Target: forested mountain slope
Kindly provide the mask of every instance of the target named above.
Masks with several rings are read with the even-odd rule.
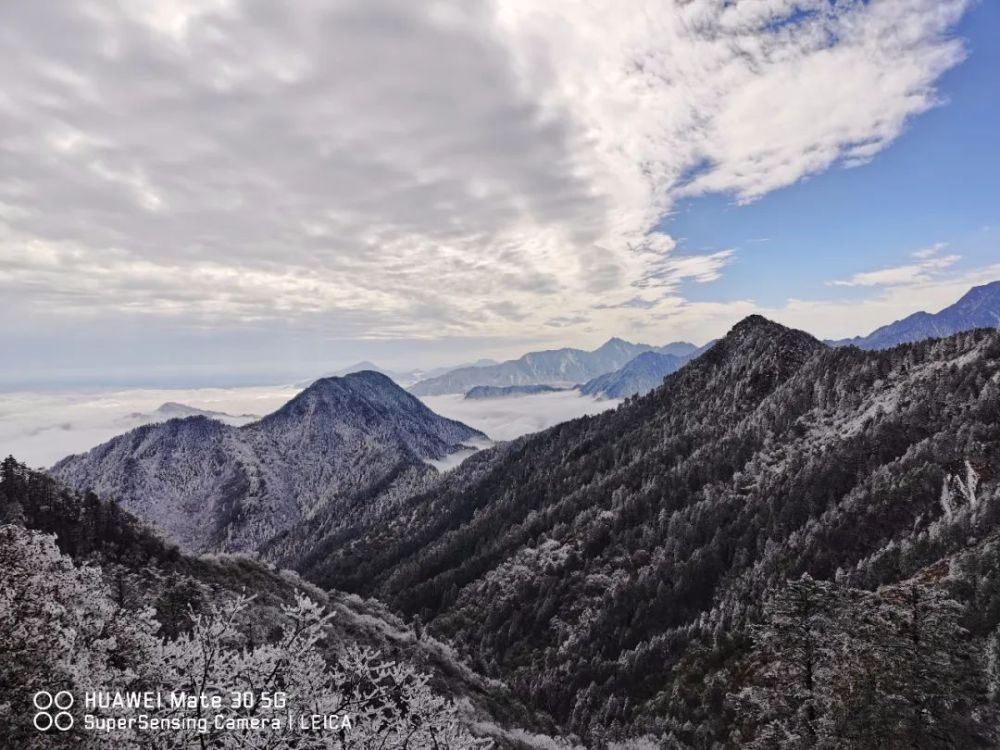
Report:
[[[405,710],[410,739],[397,743],[386,734],[370,745],[372,725],[360,726],[349,747],[413,747],[421,744],[421,726],[445,727],[457,719],[461,731],[438,733],[439,747],[455,750],[486,746],[469,735],[469,726],[480,736],[495,736],[497,748],[550,748],[552,740],[537,731],[551,728],[551,722],[517,702],[500,682],[482,678],[457,659],[448,647],[402,621],[377,602],[336,591],[324,592],[294,574],[241,555],[190,556],[160,539],[131,514],[91,493],[77,494],[44,474],[30,470],[9,456],[0,465],[0,607],[0,710],[6,718],[0,730],[0,747],[150,747],[138,738],[75,732],[39,737],[23,704],[30,687],[55,683],[73,689],[81,679],[90,690],[110,679],[109,690],[154,689],[162,678],[162,690],[184,689],[183,675],[152,674],[150,669],[176,668],[183,659],[183,646],[197,629],[196,620],[222,612],[235,614],[235,627],[226,631],[227,645],[280,647],[287,611],[307,596],[330,616],[318,645],[328,663],[369,648],[364,661],[352,660],[353,667],[380,671],[383,684],[369,686],[373,696],[393,680],[382,665],[388,661],[398,664],[395,701]],[[205,740],[218,747],[255,746],[260,739],[231,734]],[[341,682],[324,695],[299,696],[318,706],[350,688]],[[239,689],[241,675],[220,675],[222,689]],[[169,747],[199,747],[197,736],[185,745],[178,734]],[[301,747],[341,747],[319,739]],[[302,663],[311,655],[298,648],[293,660]],[[426,687],[413,665],[431,676]],[[241,669],[250,667],[249,652],[242,657]],[[382,709],[386,718],[396,709],[387,704]],[[435,695],[455,701],[444,705]]]
[[[613,411],[565,423],[472,459],[435,491],[409,500],[397,518],[310,566],[306,573],[320,583],[378,596],[403,613],[418,614],[488,675],[503,676],[526,701],[548,711],[567,727],[593,737],[644,726],[702,748],[733,738],[739,713],[732,697],[750,677],[751,624],[760,620],[779,586],[805,573],[861,592],[907,580],[936,565],[947,565],[934,579],[949,595],[985,609],[966,635],[954,631],[950,643],[969,637],[969,648],[979,655],[1000,618],[1000,562],[991,543],[970,595],[968,579],[944,562],[971,549],[996,530],[1000,515],[1000,333],[981,330],[878,352],[828,348],[808,335],[753,316],[740,323],[708,352],[668,378],[660,388]],[[983,710],[987,697],[968,697]]]
[[[308,523],[312,539],[377,515],[387,506],[434,482],[438,472],[426,463],[430,459],[441,459],[462,447],[464,441],[486,437],[481,433],[458,422],[438,416],[388,378],[372,371],[319,380],[274,413],[248,425],[236,428],[201,416],[141,427],[82,454],[66,458],[55,465],[49,473],[74,488],[114,499],[187,551],[253,551],[279,533]]]

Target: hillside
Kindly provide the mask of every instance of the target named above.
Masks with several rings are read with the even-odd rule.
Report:
[[[475,734],[495,737],[496,747],[525,750],[550,748],[553,740],[540,732],[552,727],[550,721],[517,702],[503,684],[475,674],[444,644],[399,619],[378,602],[335,591],[323,592],[291,571],[277,569],[241,555],[189,556],[161,540],[128,512],[92,494],[78,495],[45,475],[31,470],[9,457],[0,464],[0,554],[6,566],[0,572],[4,584],[19,584],[11,564],[27,537],[12,528],[53,537],[63,559],[25,559],[42,573],[46,564],[57,563],[52,576],[61,577],[66,569],[98,573],[89,596],[93,597],[114,590],[116,609],[127,622],[143,623],[143,610],[150,609],[160,636],[170,641],[185,637],[193,627],[193,615],[203,615],[242,597],[250,597],[233,635],[258,643],[272,639],[282,620],[282,611],[304,595],[318,603],[331,617],[326,626],[325,657],[331,661],[353,648],[376,649],[379,661],[387,659],[406,665],[416,664],[429,675],[434,692],[455,701],[455,714],[462,726],[475,728]],[[0,617],[4,654],[13,657],[0,667],[0,706],[6,706],[11,693],[16,695],[22,679],[39,679],[40,665],[12,658],[23,655],[26,635],[16,627],[27,622]],[[59,614],[66,601],[47,598],[44,589],[27,602],[39,613]],[[107,747],[104,740],[93,746],[94,735],[69,734],[64,742],[44,747]],[[23,729],[16,721],[5,729],[5,737],[38,742],[27,720]],[[84,661],[96,658],[97,644],[79,643],[68,657]],[[129,659],[131,655],[119,645],[118,660]],[[441,747],[465,750],[467,745],[442,743]],[[0,600],[0,615],[6,614],[9,599]],[[49,633],[35,633],[32,638],[47,637]],[[71,579],[60,582],[65,586],[77,583]],[[57,594],[65,598],[70,592],[61,589]],[[41,626],[54,624],[42,619]]]
[[[880,586],[932,581],[931,597],[955,597],[954,610],[972,612],[942,640],[965,650],[965,675],[983,674],[991,636],[1000,621],[1000,575],[995,543],[978,558],[973,546],[996,532],[1000,516],[1000,333],[981,330],[880,352],[828,348],[808,335],[753,316],[655,391],[611,412],[570,422],[475,457],[435,491],[408,501],[396,518],[305,570],[315,581],[379,597],[401,612],[420,615],[434,634],[449,640],[483,673],[506,680],[525,701],[550,713],[565,728],[597,739],[619,727],[669,734],[686,745],[706,747],[737,732],[763,740],[763,721],[738,725],[741,710],[732,697],[753,680],[754,624],[780,610],[780,587],[806,573],[821,583],[835,581],[850,601],[859,602]],[[942,723],[976,707],[977,717],[990,710],[983,693],[955,686],[951,702],[939,708]],[[972,555],[979,572],[947,571],[955,555]],[[970,747],[984,743],[982,723],[962,729]],[[840,660],[827,673],[862,674]],[[942,565],[946,573],[928,578],[921,572]],[[896,653],[879,641],[873,654]]]
[[[679,369],[687,363],[689,358],[655,352],[643,352],[618,370],[595,378],[580,386],[580,392],[585,395],[598,396],[603,398],[618,399],[646,393],[660,385],[665,377]]]

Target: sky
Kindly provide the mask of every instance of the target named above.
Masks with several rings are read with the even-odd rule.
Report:
[[[998,160],[1000,11],[996,3],[967,0],[699,0],[637,3],[626,12],[614,0],[426,2],[395,0],[153,0],[141,3],[81,0],[71,3],[0,3],[0,49],[6,73],[0,108],[0,388],[131,386],[191,387],[287,382],[365,358],[396,368],[429,367],[556,346],[594,347],[613,335],[658,344],[680,339],[703,343],[754,311],[827,338],[860,334],[917,310],[943,308],[976,283],[1000,278]]]

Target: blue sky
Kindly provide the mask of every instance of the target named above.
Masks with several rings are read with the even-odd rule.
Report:
[[[685,200],[660,225],[678,239],[680,251],[700,253],[728,248],[738,250],[732,267],[712,284],[685,284],[684,292],[690,299],[727,301],[751,298],[766,306],[779,306],[790,296],[809,298],[863,298],[872,291],[864,288],[830,288],[828,282],[861,272],[910,263],[912,251],[946,242],[946,252],[962,255],[953,270],[974,269],[1000,261],[1000,44],[1000,3],[982,2],[969,11],[955,31],[967,41],[968,59],[942,76],[938,91],[945,103],[915,118],[892,146],[861,167],[830,169],[744,205],[724,194]]]
[[[613,336],[654,343],[715,338],[752,312],[832,338],[860,334],[922,308],[943,308],[971,286],[1000,276],[997,246],[1000,14],[997,3],[968,0],[692,0],[684,3],[638,0],[640,10],[624,13],[618,0],[505,0],[411,3],[394,0],[289,1],[278,7],[258,0],[78,0],[70,4],[0,3],[0,51],[8,76],[0,106],[0,349],[18,353],[0,371],[0,387],[261,383],[297,380],[365,359],[396,369],[424,368],[561,346],[594,347]]]

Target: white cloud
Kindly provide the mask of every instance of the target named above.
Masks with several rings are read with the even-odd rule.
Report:
[[[865,272],[856,273],[848,279],[830,282],[832,286],[860,287],[891,286],[926,283],[931,281],[960,260],[962,256],[956,255],[933,257],[940,248],[936,248],[930,253],[926,250],[916,251],[913,257],[922,258],[920,262]]]
[[[31,466],[45,467],[70,454],[82,452],[142,424],[164,420],[173,414],[155,413],[160,406],[169,402],[179,403],[206,411],[223,412],[237,416],[248,414],[263,415],[275,410],[295,395],[299,390],[291,387],[249,387],[229,389],[139,389],[81,392],[16,392],[0,393],[0,456],[12,455]]]
[[[580,416],[598,413],[618,405],[620,400],[598,400],[572,390],[568,391],[498,399],[466,399],[460,393],[425,397],[421,399],[429,408],[441,415],[458,420],[487,434],[491,439],[501,441],[510,440]]]
[[[164,420],[181,412],[157,413],[157,408],[166,403],[178,403],[205,411],[222,412],[238,417],[271,413],[296,395],[300,389],[290,386],[262,387],[175,389],[125,389],[105,391],[12,392],[0,393],[0,456],[12,455],[31,466],[48,467],[67,455],[82,452],[140,425]],[[484,432],[495,440],[509,440],[585,414],[593,414],[618,405],[618,400],[597,400],[574,391],[492,400],[465,400],[462,395],[428,397],[422,400],[435,412],[464,422]],[[466,453],[435,464],[441,470],[452,468]],[[237,418],[231,423],[242,424],[248,420]]]
[[[916,250],[911,253],[912,257],[922,260],[928,259],[938,255],[941,251],[947,247],[947,243],[939,242],[927,247]]]
[[[61,321],[69,338],[122,318],[198,329],[274,321],[360,338],[433,336],[535,336],[552,320],[569,326],[563,337],[629,332],[654,321],[706,314],[679,296],[683,282],[712,282],[731,259],[730,251],[680,256],[671,238],[651,231],[678,197],[725,190],[747,201],[835,164],[867,160],[898,136],[909,118],[936,104],[936,78],[963,58],[962,44],[948,35],[968,4],[963,0],[805,0],[650,2],[627,8],[610,0],[550,4],[519,0],[480,3],[337,0],[107,3],[84,0],[53,5],[25,2],[0,5],[0,43],[6,75],[0,103],[0,307],[29,328],[33,320]]]
[[[841,339],[866,334],[882,326],[908,316],[918,311],[936,312],[956,302],[972,287],[1000,279],[1000,263],[968,271],[956,271],[919,278],[920,274],[905,276],[897,283],[863,287],[864,298],[848,300],[813,300],[791,299],[780,307],[757,307],[756,311],[781,323],[805,330],[821,338]]]

